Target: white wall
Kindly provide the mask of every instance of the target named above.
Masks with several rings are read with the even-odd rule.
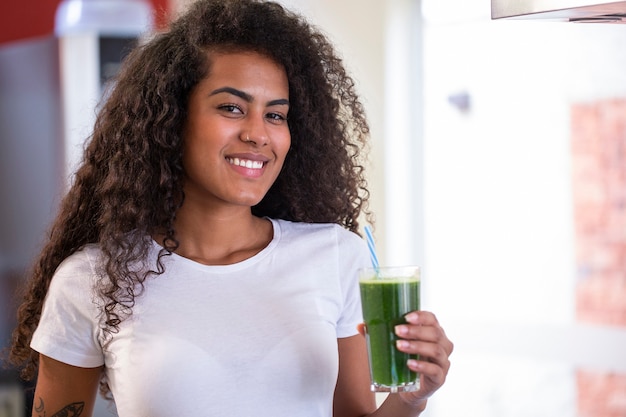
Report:
[[[425,0],[424,82],[425,86],[424,182],[426,269],[426,304],[436,311],[456,345],[449,381],[430,404],[429,416],[567,417],[576,415],[576,383],[574,371],[578,367],[611,372],[625,372],[626,331],[616,329],[575,325],[574,308],[575,271],[570,158],[570,105],[575,102],[626,95],[626,25],[592,25],[531,21],[489,21],[489,1]],[[472,106],[464,112],[449,103],[448,97],[465,92]]]

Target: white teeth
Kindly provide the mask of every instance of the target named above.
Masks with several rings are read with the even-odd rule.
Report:
[[[257,161],[247,160],[236,158],[227,158],[228,162],[232,164],[250,169],[260,169],[264,166],[262,161]]]

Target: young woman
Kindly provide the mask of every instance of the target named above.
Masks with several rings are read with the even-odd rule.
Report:
[[[361,320],[356,271],[369,263],[367,248],[358,236],[358,216],[365,210],[368,196],[360,154],[370,132],[353,84],[326,38],[301,18],[275,3],[250,0],[200,0],[168,30],[132,52],[99,115],[82,163],[32,274],[14,335],[11,358],[28,379],[37,375],[33,416],[91,416],[98,388],[114,399],[119,417],[200,416],[417,416],[424,409],[428,397],[442,385],[447,374],[452,345],[431,312],[413,312],[396,332],[406,343],[398,348],[423,357],[406,365],[423,374],[420,391],[390,395],[378,410],[370,389],[365,341],[358,329]]]

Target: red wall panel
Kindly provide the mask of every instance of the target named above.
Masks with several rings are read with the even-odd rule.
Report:
[[[0,3],[0,43],[22,40],[22,39],[46,36],[52,34],[54,29],[54,17],[56,9],[61,0],[2,0]],[[168,0],[150,0],[156,13],[157,27],[163,27],[167,20],[167,14],[169,11]]]

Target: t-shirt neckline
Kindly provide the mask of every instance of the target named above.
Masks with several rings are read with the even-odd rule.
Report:
[[[279,243],[282,233],[280,223],[274,219],[266,217],[271,222],[273,230],[273,235],[272,239],[266,247],[253,256],[238,262],[232,264],[222,265],[209,265],[198,262],[175,253],[170,253],[172,254],[165,259],[169,258],[173,261],[181,263],[194,268],[214,272],[233,272],[247,268],[258,263],[269,255]],[[153,240],[153,246],[157,254],[163,247]]]

